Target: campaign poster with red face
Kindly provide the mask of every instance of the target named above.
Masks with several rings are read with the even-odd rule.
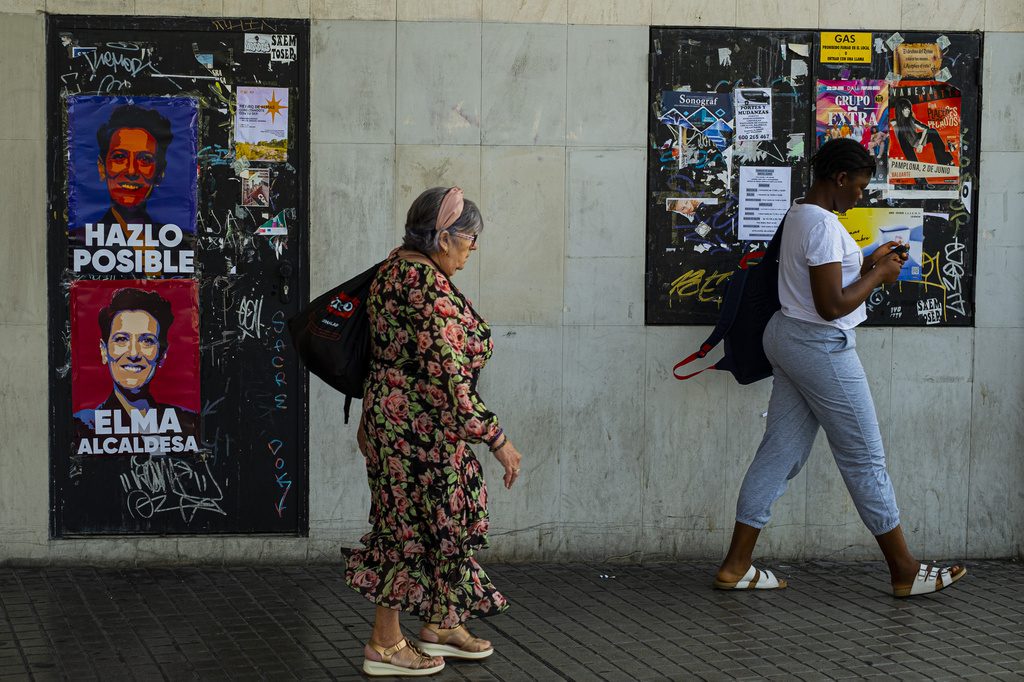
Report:
[[[956,196],[959,181],[961,94],[957,88],[945,83],[934,81],[902,81],[897,85],[890,87],[890,147],[888,159],[888,182],[898,188],[926,191],[947,188]]]
[[[198,292],[195,280],[81,280],[73,283],[70,290],[72,405],[75,427],[74,453],[80,455],[122,455],[198,453],[200,400]]]
[[[192,237],[196,230],[198,165],[198,101],[191,97],[138,97],[75,95],[67,98],[67,124],[68,232],[71,271],[78,273],[118,273],[121,277],[162,276],[195,273]]]

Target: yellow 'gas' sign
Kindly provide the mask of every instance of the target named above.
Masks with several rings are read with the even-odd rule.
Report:
[[[851,33],[847,32],[822,32],[821,37],[820,62],[825,63],[871,63],[871,42],[872,34],[860,32]]]

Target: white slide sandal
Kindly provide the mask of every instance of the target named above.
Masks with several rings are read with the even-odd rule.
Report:
[[[951,585],[967,574],[967,567],[960,567],[959,571],[954,574],[951,568],[941,568],[935,565],[922,564],[912,584],[908,587],[893,587],[893,596],[901,598],[937,592]]]
[[[752,565],[738,582],[728,582],[717,580],[714,581],[714,588],[722,590],[768,590],[785,588],[788,583],[784,580],[779,580],[771,570],[759,570]]]

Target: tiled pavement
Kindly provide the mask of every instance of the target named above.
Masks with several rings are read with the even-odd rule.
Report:
[[[507,614],[476,623],[475,632],[494,641],[497,653],[482,663],[451,663],[435,680],[502,680],[881,679],[1024,679],[1024,566],[1014,562],[969,562],[970,575],[946,593],[902,601],[887,596],[885,568],[879,563],[814,563],[773,567],[790,581],[790,588],[774,593],[723,593],[710,590],[711,564],[660,564],[638,567],[600,565],[507,565],[487,567],[494,581],[514,604]],[[0,679],[172,679],[360,679],[362,640],[368,635],[372,606],[347,589],[335,567],[251,566],[123,569],[0,567]]]

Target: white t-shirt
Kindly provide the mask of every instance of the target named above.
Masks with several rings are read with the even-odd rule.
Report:
[[[829,321],[821,317],[815,309],[809,277],[809,267],[835,262],[842,262],[842,286],[846,287],[860,277],[863,255],[857,244],[833,213],[813,204],[798,203],[803,199],[797,199],[786,217],[781,243],[779,265],[779,296],[782,313],[789,317],[813,323],[835,326],[840,329],[853,329],[867,318],[864,303],[845,316]]]

